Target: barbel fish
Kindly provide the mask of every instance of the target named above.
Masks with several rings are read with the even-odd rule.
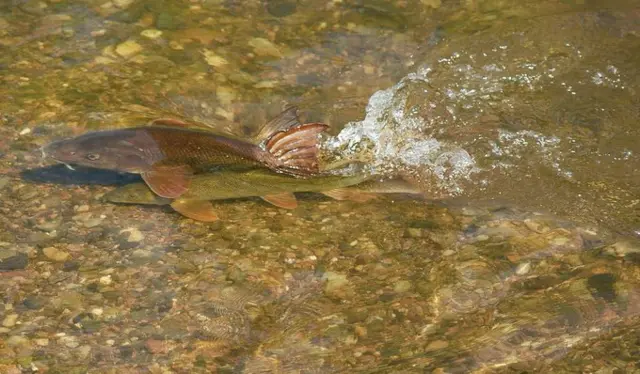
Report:
[[[404,193],[417,194],[421,193],[416,187],[401,180],[378,181],[365,174],[349,176],[329,175],[302,179],[280,174],[264,169],[253,169],[248,171],[224,170],[213,173],[204,173],[193,176],[189,190],[177,199],[170,199],[157,196],[143,183],[136,183],[123,186],[106,194],[105,199],[110,202],[155,205],[169,205],[184,216],[200,221],[212,222],[218,218],[211,201],[237,198],[258,197],[278,207],[292,209],[298,205],[294,192],[319,192],[337,200],[349,200],[364,202],[377,197],[377,193]]]
[[[140,174],[151,190],[159,196],[167,198],[177,198],[187,191],[193,175],[220,166],[264,167],[282,173],[306,177],[318,173],[318,135],[329,127],[325,124],[317,123],[301,124],[297,116],[297,108],[290,106],[263,127],[251,142],[234,137],[192,128],[188,124],[175,120],[156,120],[149,126],[88,133],[74,138],[54,142],[42,148],[42,154],[67,165],[78,165]]]

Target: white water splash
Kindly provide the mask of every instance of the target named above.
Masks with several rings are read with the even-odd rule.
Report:
[[[431,71],[430,67],[423,67],[417,71],[409,74],[395,85],[388,89],[379,91],[372,95],[367,106],[365,120],[349,123],[336,137],[325,142],[323,151],[341,155],[344,159],[366,161],[374,174],[391,175],[400,172],[411,172],[419,168],[429,170],[436,177],[440,187],[453,194],[462,192],[461,181],[470,179],[471,175],[479,170],[472,156],[465,150],[459,147],[437,139],[425,136],[424,130],[433,126],[414,111],[406,109],[407,94],[403,91],[408,84],[419,82],[428,82],[428,76]]]
[[[531,111],[527,106],[527,114],[520,113],[520,109],[534,93],[563,91],[574,98],[598,86],[625,89],[618,69],[611,65],[581,70],[570,84],[558,78],[570,71],[571,64],[550,63],[544,56],[534,56],[528,62],[509,57],[510,47],[499,46],[482,53],[453,53],[448,57],[438,59],[433,65],[425,65],[404,77],[392,87],[376,92],[369,98],[364,120],[348,123],[339,135],[325,142],[322,151],[340,164],[356,161],[364,162],[374,174],[391,175],[402,173],[427,178],[439,190],[451,196],[462,194],[465,186],[486,184],[488,180],[474,177],[479,171],[497,171],[537,163],[552,169],[560,178],[573,179],[574,173],[563,159],[575,144],[570,136],[561,137],[538,132],[544,126],[538,126],[547,113]],[[499,120],[497,131],[488,137],[482,119],[486,114]],[[471,140],[456,136],[468,130],[486,133]],[[581,52],[568,44],[567,51],[575,62],[582,59]],[[513,121],[516,128],[526,126],[523,130],[510,131],[503,128],[503,121]],[[505,120],[500,115],[505,113],[510,117]]]

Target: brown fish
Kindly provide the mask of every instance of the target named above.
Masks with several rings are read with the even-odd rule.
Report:
[[[130,184],[109,192],[105,197],[108,201],[119,203],[129,203],[159,205],[168,205],[185,216],[196,220],[209,222],[217,220],[218,216],[210,201],[259,196],[264,200],[276,206],[290,210],[297,206],[297,200],[293,192],[318,192],[337,200],[349,200],[364,202],[376,198],[378,193],[401,193],[420,194],[421,190],[401,179],[380,181],[366,174],[359,174],[346,176],[338,175],[328,175],[302,179],[272,172],[266,169],[238,170],[227,169],[212,173],[203,173],[193,176],[192,182],[188,191],[177,199],[168,199],[157,196],[143,183]]]
[[[53,142],[42,149],[44,155],[64,163],[140,174],[154,193],[167,198],[177,198],[188,190],[192,174],[207,171],[217,166],[236,166],[265,167],[275,171],[298,176],[308,176],[318,173],[318,135],[329,127],[325,124],[315,123],[300,124],[296,108],[291,106],[264,126],[252,143],[233,137],[190,128],[188,124],[174,120],[155,120],[151,126],[89,133],[70,139]]]

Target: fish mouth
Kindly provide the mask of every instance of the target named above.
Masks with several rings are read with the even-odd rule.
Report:
[[[75,171],[76,169],[68,163],[64,161],[58,159],[54,157],[47,154],[47,150],[53,145],[58,143],[54,142],[40,147],[40,150],[42,159],[41,159],[43,163],[45,159],[50,158],[58,163],[60,163],[64,165],[70,170]]]

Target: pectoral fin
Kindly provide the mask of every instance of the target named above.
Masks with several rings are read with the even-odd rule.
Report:
[[[357,202],[366,202],[373,199],[375,199],[379,196],[377,194],[358,191],[356,190],[351,190],[347,188],[340,188],[327,191],[324,191],[321,193],[336,200],[349,200]]]
[[[142,178],[153,192],[162,197],[169,198],[176,198],[178,197],[188,190],[191,177],[191,169],[187,166],[155,166],[152,170],[141,173]]]
[[[170,204],[172,208],[181,214],[187,217],[198,221],[211,222],[218,220],[218,216],[214,210],[213,205],[208,201],[199,200],[177,199]]]
[[[295,195],[292,193],[288,193],[284,193],[262,196],[261,198],[275,206],[280,207],[286,209],[293,209],[297,207],[297,201]]]

